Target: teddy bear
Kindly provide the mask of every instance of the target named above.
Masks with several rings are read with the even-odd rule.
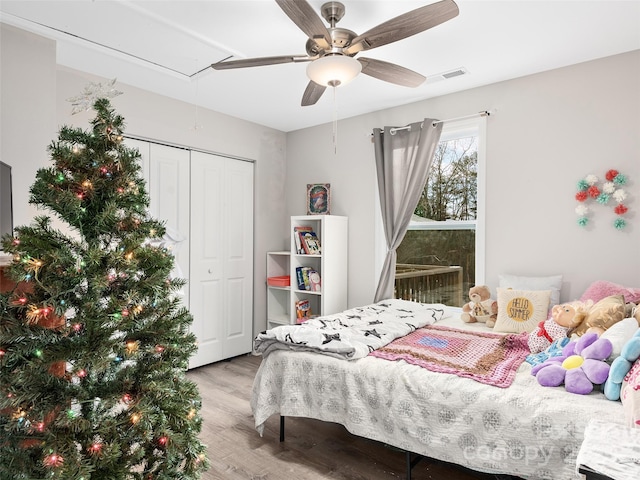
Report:
[[[491,328],[495,325],[498,309],[496,301],[492,299],[489,287],[485,285],[470,287],[469,295],[470,302],[463,304],[461,318],[464,322],[469,323],[481,322],[486,324],[486,326]]]
[[[581,324],[586,316],[591,305],[591,302],[586,303],[577,301],[553,306],[550,318],[539,323],[537,327],[529,334],[528,343],[531,353],[540,353],[549,347],[553,341],[559,339],[567,337],[569,330],[576,327]]]

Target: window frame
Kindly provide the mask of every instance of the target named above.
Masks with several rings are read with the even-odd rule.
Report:
[[[486,116],[477,117],[460,120],[448,121],[444,123],[440,141],[446,141],[474,134],[478,136],[477,159],[477,204],[476,219],[472,221],[462,220],[449,220],[442,222],[424,223],[411,221],[408,230],[438,230],[475,229],[475,281],[476,285],[484,284],[486,273],[486,240],[485,236],[486,210]],[[379,198],[379,191],[375,199],[377,213],[376,218],[375,252],[376,256],[375,262],[376,278],[379,278],[386,255],[387,250]]]

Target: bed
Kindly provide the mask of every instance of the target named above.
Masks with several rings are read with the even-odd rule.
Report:
[[[265,353],[253,385],[251,403],[257,431],[262,434],[265,420],[276,414],[285,417],[303,417],[341,424],[352,434],[381,442],[414,454],[454,463],[480,472],[518,476],[525,479],[569,480],[582,477],[577,473],[576,459],[587,424],[592,417],[607,422],[620,423],[624,417],[621,404],[607,400],[599,390],[587,395],[569,394],[563,387],[549,388],[541,387],[530,373],[531,365],[525,362],[520,364],[510,386],[502,388],[455,375],[435,372],[401,361],[391,361],[369,355],[353,360],[301,349],[273,348]],[[482,324],[467,324],[460,321],[460,309],[448,308],[435,325],[481,332],[492,332]]]

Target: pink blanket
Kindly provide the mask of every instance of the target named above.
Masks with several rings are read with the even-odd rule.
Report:
[[[369,355],[389,360],[402,360],[436,372],[447,373],[469,378],[485,384],[506,388],[512,383],[518,368],[530,352],[527,343],[528,333],[502,335],[496,333],[474,332],[441,326],[428,326],[417,330],[386,345],[370,353]]]

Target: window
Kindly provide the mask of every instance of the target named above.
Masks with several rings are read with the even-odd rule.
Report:
[[[440,303],[461,307],[467,299],[466,293],[472,285],[484,283],[484,148],[485,118],[445,123],[422,196],[415,210],[413,218],[405,237],[397,251],[396,284],[396,297],[431,303]]]

